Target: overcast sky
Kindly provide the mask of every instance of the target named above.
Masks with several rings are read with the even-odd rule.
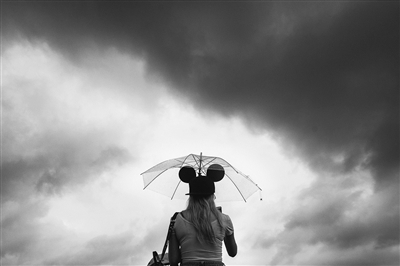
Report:
[[[254,180],[264,190],[251,196],[247,202],[217,202],[233,220],[239,251],[237,257],[230,259],[224,251],[224,261],[230,265],[399,265],[399,1],[78,1],[1,1],[1,10],[1,265],[146,265],[153,250],[161,251],[170,216],[186,206],[186,200],[173,200],[143,188],[141,173],[161,161],[194,153],[222,157]]]

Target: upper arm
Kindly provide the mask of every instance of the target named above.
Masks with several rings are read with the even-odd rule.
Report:
[[[224,215],[224,222],[226,226],[226,230],[225,234],[224,243],[229,256],[233,257],[236,256],[237,252],[237,246],[234,235],[234,229],[232,221],[228,215]]]
[[[179,262],[180,264],[181,258],[179,242],[176,236],[176,234],[172,233],[169,242],[169,249],[168,253],[170,265],[173,266],[177,266]]]
[[[236,256],[237,252],[237,245],[234,236],[233,232],[231,235],[226,235],[224,239],[224,243],[229,256],[234,257]]]

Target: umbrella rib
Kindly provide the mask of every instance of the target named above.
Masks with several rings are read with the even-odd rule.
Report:
[[[226,163],[228,167],[231,167],[235,172],[239,173],[239,171],[228,162],[226,160],[219,157],[214,156],[213,160],[208,163],[208,164],[212,162],[217,159],[218,159]]]
[[[181,165],[182,168],[183,165],[190,156],[193,156],[193,154],[189,154],[189,156],[188,154],[182,162]]]
[[[154,172],[149,170],[151,170],[164,163],[170,160],[165,160],[167,161],[164,161],[160,163],[159,163],[156,165],[152,167],[140,174],[141,175],[146,174],[148,172]],[[178,160],[179,158],[177,159],[172,159],[178,162],[179,163],[181,162]],[[172,166],[167,169],[169,169],[174,167],[176,166]]]
[[[182,181],[179,181],[171,197],[171,201],[172,200],[181,182]]]
[[[257,185],[259,184],[257,184],[248,176],[242,173],[240,174],[246,178],[246,179],[252,183],[261,191],[263,190]]]
[[[194,157],[194,160],[195,162],[199,169],[200,167],[201,161],[199,165],[199,163],[196,159],[196,157]]]
[[[235,171],[238,173],[240,172],[236,169],[235,170],[235,166],[234,168],[230,163],[225,160],[221,158],[218,158],[226,162],[228,165],[230,167]]]
[[[205,166],[209,165],[218,158],[216,157],[213,158],[213,159],[205,164]]]
[[[245,202],[246,202],[246,200],[242,193],[239,189],[235,182],[234,182],[228,174],[225,175],[231,180],[231,181],[234,185],[242,197]]]
[[[163,173],[169,169],[166,169],[164,170],[154,177],[143,189],[145,189],[159,176]]]
[[[181,167],[184,165],[190,156],[192,156],[194,161],[198,168],[199,168],[199,164],[196,159],[196,155],[192,154],[189,154],[189,155],[185,157],[185,158],[182,162],[180,166]]]
[[[192,154],[190,154],[187,156],[186,157],[183,161],[181,165],[181,166],[185,163],[188,158],[188,157],[192,156],[194,161],[198,168],[199,166],[199,164],[197,160],[196,155]]]

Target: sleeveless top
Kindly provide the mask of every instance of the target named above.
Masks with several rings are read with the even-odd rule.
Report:
[[[196,232],[192,223],[184,218],[180,212],[176,219],[174,227],[175,233],[179,243],[181,247],[181,253],[182,263],[192,261],[207,261],[205,260],[214,261],[222,261],[222,243],[226,235],[232,235],[234,231],[232,222],[229,216],[225,214],[222,214],[223,228],[220,228],[217,220],[212,222],[212,227],[217,240],[215,243],[201,242],[196,238]]]

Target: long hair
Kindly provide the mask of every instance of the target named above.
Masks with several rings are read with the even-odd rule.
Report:
[[[222,226],[223,228],[222,215],[218,210],[215,205],[214,198],[214,194],[207,197],[196,196],[191,195],[188,200],[187,210],[190,214],[190,221],[193,225],[197,233],[197,239],[201,242],[205,242],[203,241],[214,243],[216,242],[216,237],[213,230],[211,222],[212,222],[212,213],[216,217],[221,230]]]

